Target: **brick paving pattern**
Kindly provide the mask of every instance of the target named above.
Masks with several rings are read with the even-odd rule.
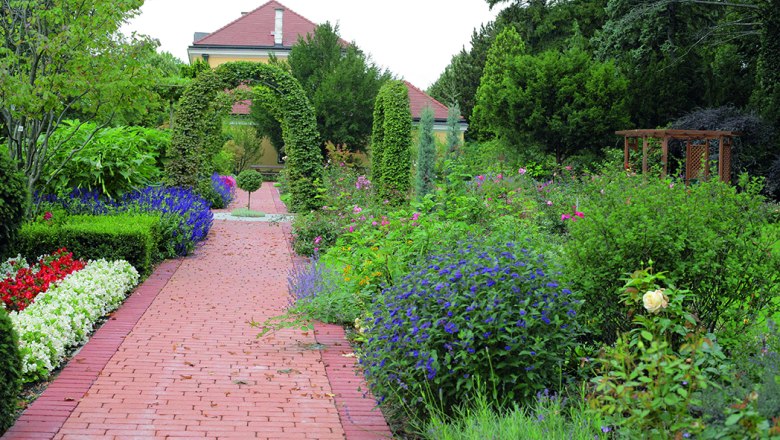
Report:
[[[364,384],[355,372],[355,360],[339,326],[318,325],[313,333],[285,330],[257,339],[258,330],[248,324],[280,314],[288,303],[286,276],[294,258],[289,247],[289,224],[217,220],[206,243],[188,258],[164,263],[107,322],[2,439],[63,439],[200,438],[221,439],[382,439],[392,437],[380,411],[373,409],[373,399],[363,397]],[[267,183],[252,195],[252,209],[270,213],[283,213],[276,189]],[[246,193],[241,193],[234,206],[246,206]]]

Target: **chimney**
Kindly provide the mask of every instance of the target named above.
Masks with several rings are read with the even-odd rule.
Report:
[[[206,32],[195,32],[194,34],[193,43],[194,43],[204,38],[210,34]]]
[[[283,17],[284,9],[275,9],[275,19],[274,42],[275,45],[283,45]]]
[[[247,12],[241,12],[241,16],[247,15],[249,13]]]

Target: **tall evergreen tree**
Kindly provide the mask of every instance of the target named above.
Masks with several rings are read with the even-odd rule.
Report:
[[[429,107],[425,107],[422,112],[420,122],[418,128],[418,153],[416,173],[416,195],[419,200],[423,199],[426,195],[432,193],[434,188],[435,178],[436,146],[433,132],[434,118],[434,111]]]
[[[315,109],[322,145],[330,142],[338,146],[345,146],[352,150],[364,150],[369,143],[372,121],[372,111],[377,94],[382,84],[390,78],[390,73],[379,68],[353,43],[349,45],[339,38],[338,27],[327,23],[317,26],[314,33],[300,38],[293,48],[288,59],[291,73],[302,85]]]

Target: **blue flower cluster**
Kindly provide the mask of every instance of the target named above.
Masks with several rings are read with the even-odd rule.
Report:
[[[222,206],[228,207],[233,198],[234,194],[234,190],[219,174],[215,172],[212,174],[211,179],[212,188],[217,192],[222,200]]]
[[[213,215],[210,210],[208,202],[188,188],[164,187],[147,187],[147,188],[124,194],[121,198],[111,199],[104,198],[96,191],[87,191],[76,189],[67,197],[60,197],[49,195],[38,197],[41,202],[59,206],[72,215],[108,215],[114,212],[159,212],[164,223],[173,225],[167,233],[177,255],[186,255],[192,251],[195,245],[206,238],[213,222]]]
[[[362,347],[361,361],[369,384],[378,400],[400,399],[403,405],[420,405],[419,397],[427,391],[446,409],[462,403],[481,383],[497,390],[507,400],[521,400],[533,397],[537,391],[559,385],[561,368],[576,343],[579,327],[577,322],[580,300],[572,291],[559,284],[556,272],[548,265],[543,256],[524,245],[509,242],[499,247],[491,247],[478,242],[462,243],[456,252],[430,257],[427,264],[416,268],[398,284],[385,290],[374,299],[371,318],[366,329],[367,342]]]

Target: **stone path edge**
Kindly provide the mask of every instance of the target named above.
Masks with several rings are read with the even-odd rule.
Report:
[[[392,438],[392,433],[381,411],[376,405],[358,368],[357,360],[341,326],[316,322],[314,326],[315,341],[327,347],[320,352],[334,396],[334,400],[347,440],[379,440]],[[288,243],[293,264],[299,264],[308,260],[296,254],[292,248],[292,229],[290,224],[283,224],[284,231],[288,237]],[[280,200],[278,188],[274,187],[273,195],[275,204],[281,212],[286,212],[285,205]]]
[[[35,439],[52,439],[57,433],[96,380],[105,366],[117,351],[126,336],[130,333],[142,316],[182,263],[182,259],[164,261],[155,270],[125,301],[93,335],[89,340],[68,363],[46,389],[22,414],[12,427],[2,436],[0,440]]]

